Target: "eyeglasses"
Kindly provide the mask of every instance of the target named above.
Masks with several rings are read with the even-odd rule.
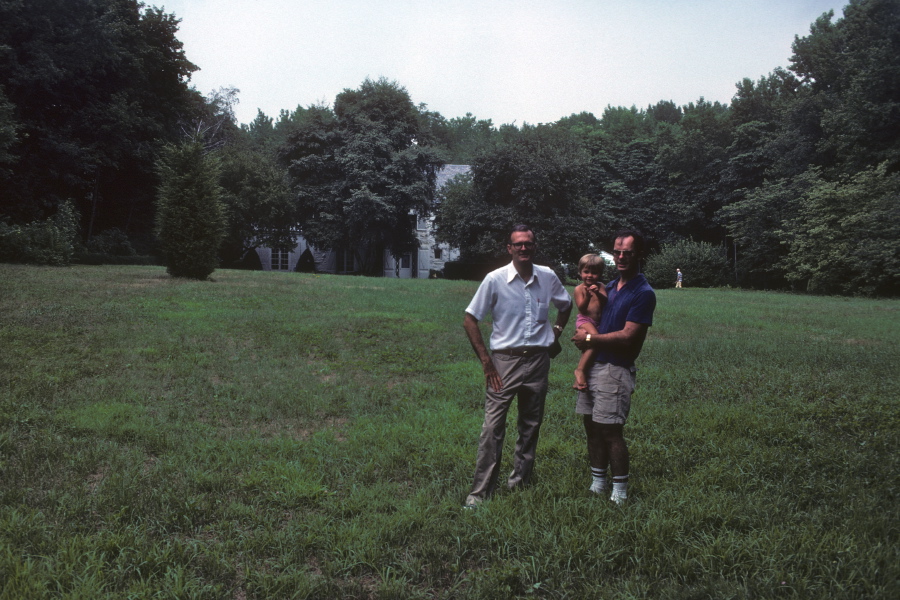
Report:
[[[520,242],[518,243],[510,243],[509,245],[517,249],[532,249],[536,246],[534,242]]]
[[[623,257],[628,258],[632,257],[634,255],[634,251],[630,250],[612,250],[611,254],[615,256],[619,256]]]

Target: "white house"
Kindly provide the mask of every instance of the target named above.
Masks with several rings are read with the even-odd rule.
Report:
[[[439,244],[434,238],[434,217],[411,214],[411,227],[415,227],[419,245],[418,250],[402,256],[398,262],[388,251],[384,251],[382,272],[384,277],[417,278],[429,278],[432,273],[442,271],[445,263],[459,258],[459,250],[446,244]],[[263,270],[292,271],[297,270],[297,263],[303,261],[312,266],[316,272],[325,273],[344,274],[357,272],[359,268],[352,253],[332,250],[319,250],[308,244],[303,235],[297,234],[295,248],[291,251],[278,250],[266,247],[256,248]],[[445,165],[437,175],[436,188],[440,189],[452,177],[469,171],[469,165]]]

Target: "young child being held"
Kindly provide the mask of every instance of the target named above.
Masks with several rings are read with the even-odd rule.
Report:
[[[586,254],[579,261],[579,273],[582,283],[574,288],[574,300],[579,312],[576,318],[576,329],[580,328],[592,335],[597,335],[602,311],[607,299],[607,292],[600,279],[605,268],[604,258],[596,254]],[[575,382],[573,386],[577,391],[587,389],[587,372],[594,360],[597,351],[592,349],[583,352],[575,372]]]

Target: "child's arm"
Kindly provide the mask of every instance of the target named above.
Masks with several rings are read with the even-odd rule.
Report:
[[[584,314],[588,313],[591,297],[591,295],[587,292],[586,287],[582,282],[574,288],[574,300],[579,313]]]
[[[602,283],[598,285],[598,292],[597,296],[599,301],[601,310],[604,308],[608,300],[608,294],[606,288]]]

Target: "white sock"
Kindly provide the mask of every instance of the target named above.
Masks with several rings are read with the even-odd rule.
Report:
[[[593,483],[592,487],[599,487],[604,489],[608,487],[607,478],[607,469],[603,468],[603,469],[591,467],[592,483]]]
[[[627,498],[628,475],[623,476],[613,476],[613,494],[621,498]]]

